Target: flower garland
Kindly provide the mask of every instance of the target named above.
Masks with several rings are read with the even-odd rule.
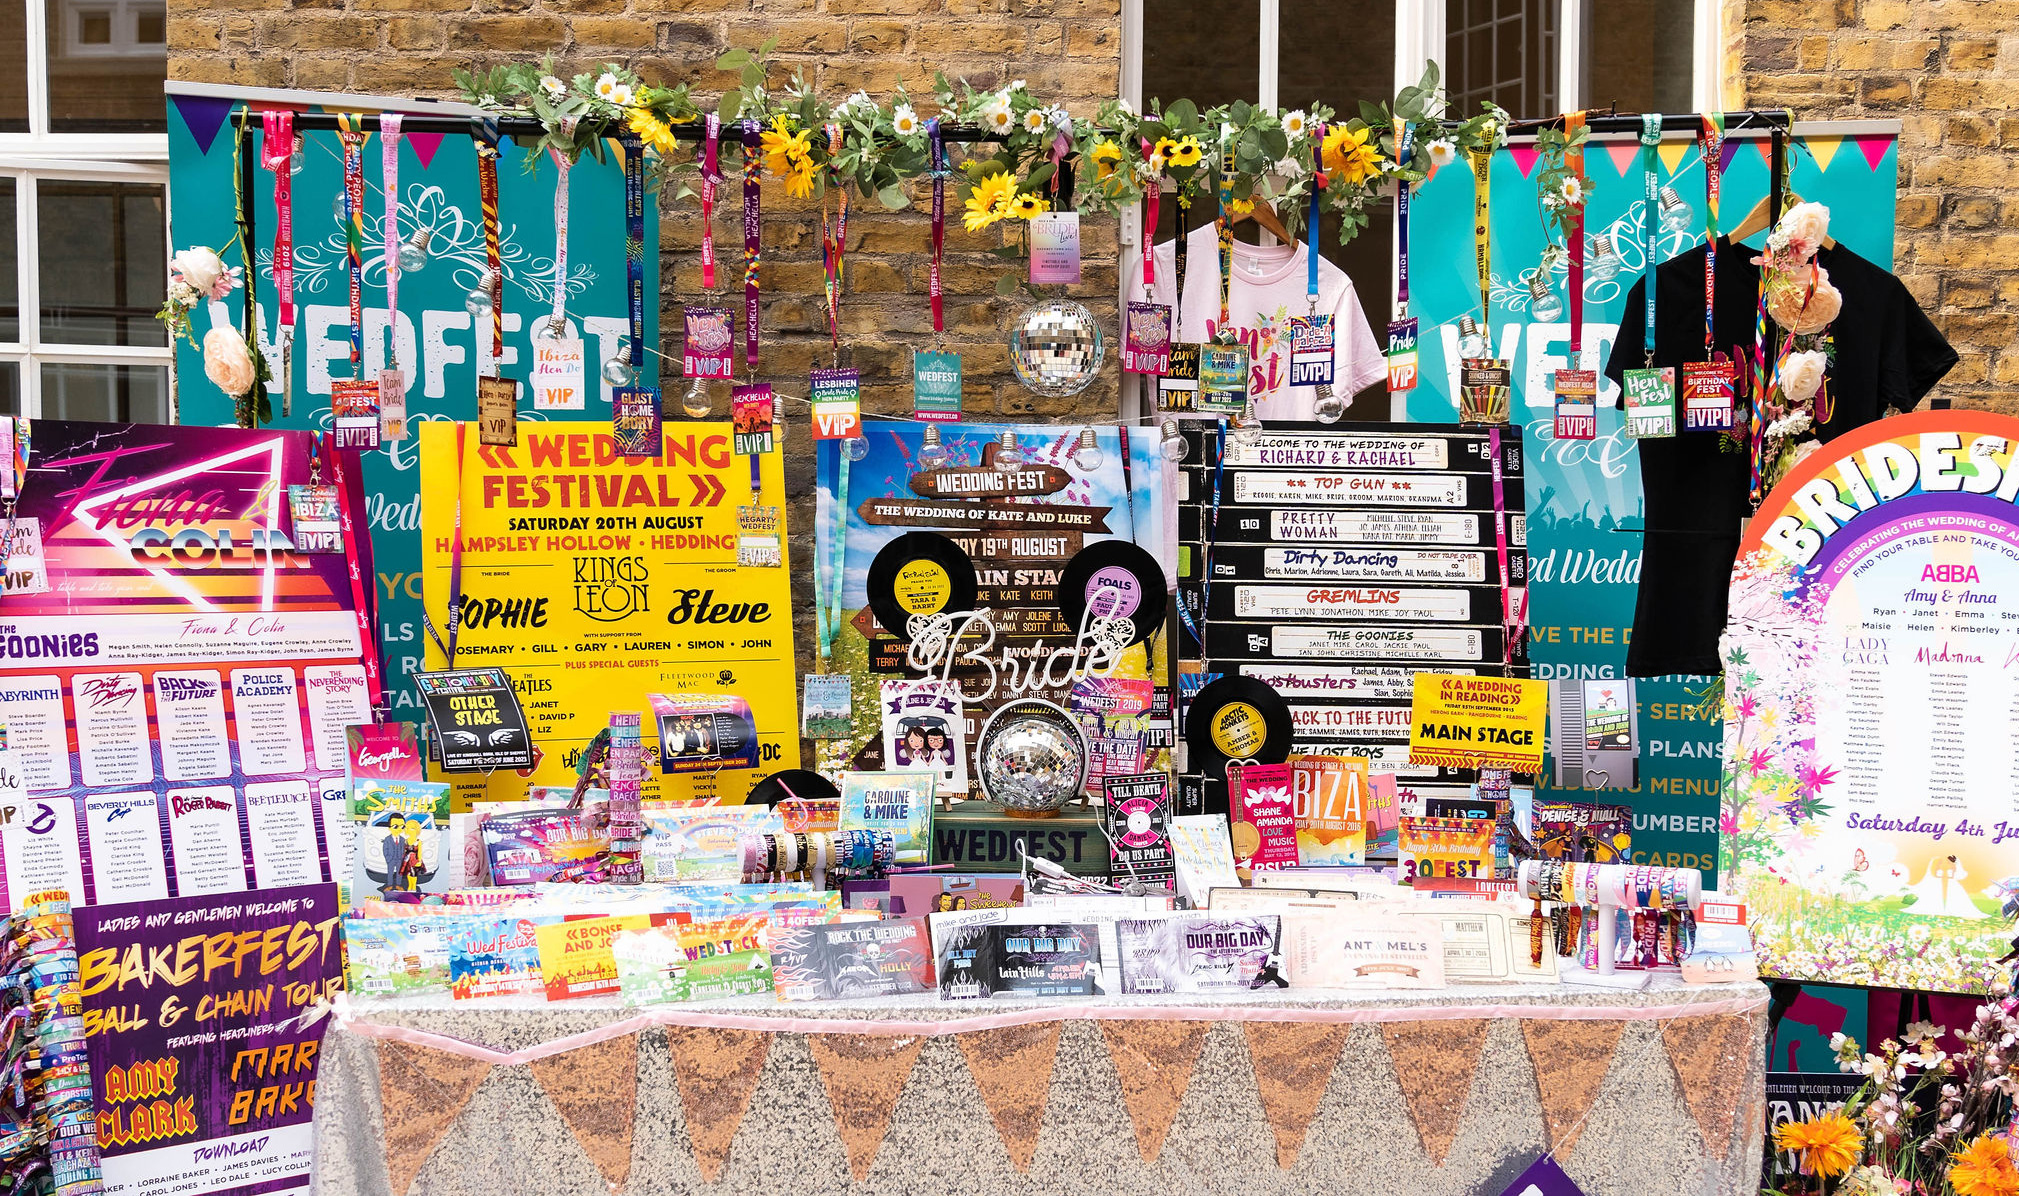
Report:
[[[1762,487],[1768,489],[1820,444],[1820,427],[1831,415],[1826,379],[1835,358],[1835,345],[1828,328],[1841,312],[1842,296],[1815,257],[1827,238],[1830,211],[1820,203],[1806,202],[1794,205],[1780,217],[1769,236],[1765,253],[1751,260],[1764,271],[1767,314],[1783,333],[1765,403],[1761,474]]]

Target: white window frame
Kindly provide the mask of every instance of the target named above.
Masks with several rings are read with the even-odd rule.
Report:
[[[51,364],[173,367],[174,346],[89,345],[47,340],[42,332],[38,202],[40,184],[45,181],[115,182],[161,186],[164,198],[164,234],[168,177],[168,136],[159,134],[53,132],[49,105],[49,34],[45,0],[10,0],[25,5],[29,132],[0,134],[0,176],[14,182],[19,337],[0,343],[0,361],[16,365],[22,415],[42,416],[42,365]],[[163,419],[174,419],[172,386],[165,386]],[[119,19],[132,19],[135,5],[113,3]]]

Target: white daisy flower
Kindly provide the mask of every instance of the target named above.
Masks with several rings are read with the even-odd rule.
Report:
[[[615,90],[622,86],[613,73],[605,72],[596,80],[595,91],[599,98],[610,100]]]
[[[1049,124],[1047,114],[1043,109],[1032,109],[1025,114],[1023,121],[1025,129],[1028,133],[1034,134],[1043,133]]]
[[[1014,125],[1014,116],[1007,101],[999,96],[984,104],[980,113],[982,124],[992,133],[1000,134],[1009,131]]]
[[[901,137],[909,137],[916,133],[921,126],[912,106],[900,104],[895,108],[892,118],[894,132]]]
[[[1288,136],[1294,139],[1305,135],[1309,123],[1308,116],[1303,110],[1293,110],[1283,115],[1281,119],[1281,124],[1284,131]]]
[[[1015,79],[1004,90],[1002,94],[1006,100],[1008,94],[1026,89],[1026,81],[1022,79]]]
[[[1454,142],[1447,138],[1440,138],[1430,142],[1426,147],[1426,152],[1431,165],[1440,168],[1453,162],[1456,156],[1456,147]]]
[[[1562,199],[1565,205],[1576,206],[1583,201],[1584,193],[1582,184],[1576,176],[1567,176],[1562,180],[1561,187]]]
[[[1126,115],[1133,116],[1136,114],[1132,104],[1125,98],[1118,98],[1116,102],[1118,110]]]
[[[611,103],[620,107],[629,107],[633,100],[633,91],[629,85],[619,83],[612,91],[608,98]]]
[[[558,100],[564,97],[566,93],[566,84],[560,79],[552,75],[543,75],[539,82],[541,87],[549,97]]]

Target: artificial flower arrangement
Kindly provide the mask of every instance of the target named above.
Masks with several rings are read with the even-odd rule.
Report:
[[[685,83],[669,88],[647,85],[629,70],[611,63],[566,79],[556,74],[551,55],[538,64],[517,63],[478,72],[457,68],[453,74],[468,103],[493,114],[539,120],[545,133],[525,156],[527,169],[534,169],[547,150],[557,151],[573,163],[585,152],[598,162],[604,161],[607,140],[627,129],[669,163],[678,142],[672,126],[693,122],[700,117]]]
[[[1580,124],[1569,129],[1546,125],[1537,132],[1537,185],[1538,205],[1546,240],[1540,267],[1540,276],[1547,277],[1560,265],[1567,263],[1569,245],[1581,227],[1578,220],[1594,189],[1593,181],[1570,161],[1572,151],[1582,149],[1588,137],[1588,126]]]
[[[1863,1073],[1867,1081],[1841,1108],[1778,1126],[1773,1134],[1777,1155],[1766,1193],[1784,1196],[2019,1196],[2018,1134],[2013,1121],[2013,1096],[2019,1093],[2019,998],[2012,997],[2009,979],[2001,976],[1990,982],[1991,998],[1978,1009],[1971,1027],[1961,1032],[1962,1049],[1953,1055],[1939,1048],[1940,1029],[1925,1021],[1907,1025],[1902,1041],[1883,1040],[1877,1053],[1865,1053],[1856,1041],[1838,1032],[1830,1040],[1842,1071]],[[1792,1174],[1782,1163],[1792,1155]]]
[[[166,298],[156,316],[167,328],[170,340],[187,339],[202,351],[206,377],[234,400],[238,425],[249,428],[271,419],[271,408],[264,386],[272,379],[265,358],[256,345],[249,345],[241,332],[227,322],[215,319],[199,343],[190,320],[195,309],[208,303],[220,302],[243,285],[243,268],[226,264],[219,253],[203,246],[192,246],[172,256]]]
[[[197,344],[190,320],[191,313],[199,306],[210,301],[220,301],[243,284],[242,268],[227,265],[217,252],[202,246],[193,246],[173,256],[169,264],[169,279],[165,299],[155,317],[166,327],[170,341],[185,338],[193,345]]]
[[[1841,312],[1842,296],[1816,258],[1828,235],[1829,210],[1821,204],[1803,201],[1785,211],[1768,237],[1766,252],[1752,261],[1763,270],[1766,313],[1783,334],[1769,377],[1755,379],[1755,386],[1765,393],[1761,475],[1762,488],[1770,489],[1785,473],[1820,446],[1820,426],[1831,416],[1826,374],[1836,354],[1828,328]]]

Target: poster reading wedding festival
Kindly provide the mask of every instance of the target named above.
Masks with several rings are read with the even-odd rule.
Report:
[[[1741,898],[1753,918],[1762,975],[1894,988],[1977,991],[2009,946],[2010,928],[2000,909],[2019,882],[2019,546],[2019,420],[1981,412],[1932,411],[1891,418],[1840,437],[1809,456],[1775,488],[1752,521],[1735,567],[1725,641],[1724,890]]]

